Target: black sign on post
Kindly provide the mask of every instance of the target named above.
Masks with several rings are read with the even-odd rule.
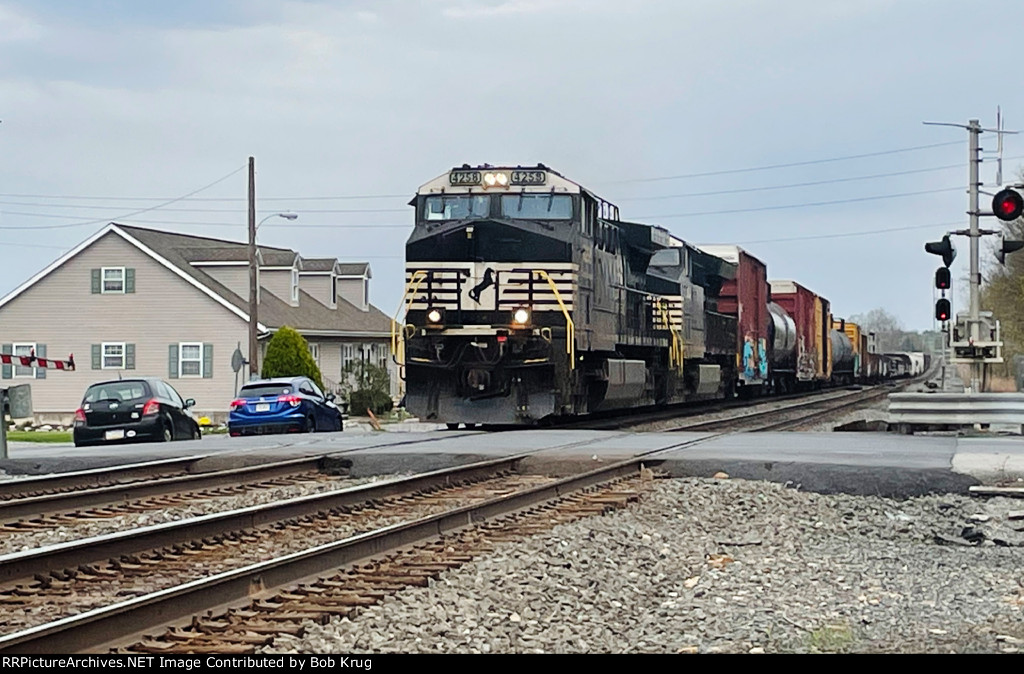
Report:
[[[17,418],[27,418],[33,416],[30,385],[24,384],[8,388],[0,388],[0,459],[8,460],[7,437],[7,416],[10,415],[12,419]]]

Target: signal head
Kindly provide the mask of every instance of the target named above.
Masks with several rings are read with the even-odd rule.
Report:
[[[945,267],[941,267],[936,270],[935,277],[935,286],[936,288],[945,290],[951,288],[951,274],[949,269]]]
[[[940,321],[944,322],[950,320],[951,308],[950,303],[948,299],[942,298],[937,301],[935,307],[935,318]]]
[[[996,256],[999,263],[1005,265],[1005,258],[1006,254],[1014,252],[1024,247],[1024,241],[1002,239],[1000,247],[996,252]]]
[[[945,266],[949,267],[956,256],[956,251],[951,242],[948,234],[943,236],[942,240],[937,242],[930,242],[926,243],[925,248],[926,252],[941,256]]]
[[[1000,220],[1007,221],[1013,221],[1020,217],[1024,211],[1024,197],[1015,189],[1011,188],[1007,188],[1000,191],[993,196],[992,207],[993,212]]]

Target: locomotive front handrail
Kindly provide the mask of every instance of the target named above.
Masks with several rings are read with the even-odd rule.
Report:
[[[406,300],[409,296],[411,291],[413,299],[420,285],[427,278],[428,274],[425,270],[417,270],[412,275],[409,282],[406,284],[406,288],[394,317],[391,322],[391,350],[396,363],[400,366],[404,366],[404,348],[401,354],[399,352],[400,345],[404,344],[404,339],[399,341],[397,328],[398,322],[398,317],[402,310],[406,305]]]
[[[546,280],[556,299],[566,320],[567,338],[567,352],[569,356],[569,364],[571,370],[575,368],[575,325],[556,285],[548,273],[541,269],[531,270]]]

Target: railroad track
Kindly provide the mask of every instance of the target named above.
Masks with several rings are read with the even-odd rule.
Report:
[[[772,406],[759,409],[748,409],[742,414],[719,419],[679,425],[665,430],[684,432],[758,432],[796,429],[840,412],[844,412],[887,396],[892,392],[897,391],[913,382],[894,387],[886,384],[849,392],[823,399],[810,399],[783,406]]]
[[[619,484],[624,478],[639,479],[642,458],[560,480],[511,472],[523,455],[333,493],[192,520],[175,534],[188,538],[188,543],[154,545],[155,539],[137,538],[138,531],[0,558],[0,632],[0,653],[83,651],[117,645],[141,652],[241,652],[272,641],[274,634],[300,630],[302,621],[337,615],[434,576],[477,555],[502,537],[517,537],[561,522],[623,506],[635,497],[635,489]],[[139,640],[138,631],[178,621],[185,620],[159,635]],[[295,585],[299,580],[329,572],[313,584]],[[371,557],[375,560],[344,571],[340,568]],[[261,558],[242,554],[266,548]],[[516,512],[516,516],[480,524]],[[264,518],[273,525],[259,526]]]
[[[84,520],[114,517],[118,515],[183,505],[193,501],[229,496],[253,491],[328,479],[320,470],[324,457],[315,456],[261,464],[239,468],[187,474],[176,469],[172,475],[160,476],[160,470],[186,468],[194,464],[197,458],[176,460],[154,467],[158,474],[152,479],[132,479],[149,464],[134,464],[67,475],[59,474],[38,479],[37,486],[47,485],[41,490],[33,489],[17,495],[10,491],[7,498],[0,500],[0,533],[45,528],[80,522]],[[91,474],[100,484],[81,482],[83,473]]]

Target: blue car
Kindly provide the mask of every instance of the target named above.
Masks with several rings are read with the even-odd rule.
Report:
[[[324,395],[313,381],[305,377],[289,377],[263,380],[247,383],[242,388],[237,399],[231,402],[228,424],[229,435],[233,436],[289,432],[343,431],[342,412],[334,402],[335,396],[331,393]]]

